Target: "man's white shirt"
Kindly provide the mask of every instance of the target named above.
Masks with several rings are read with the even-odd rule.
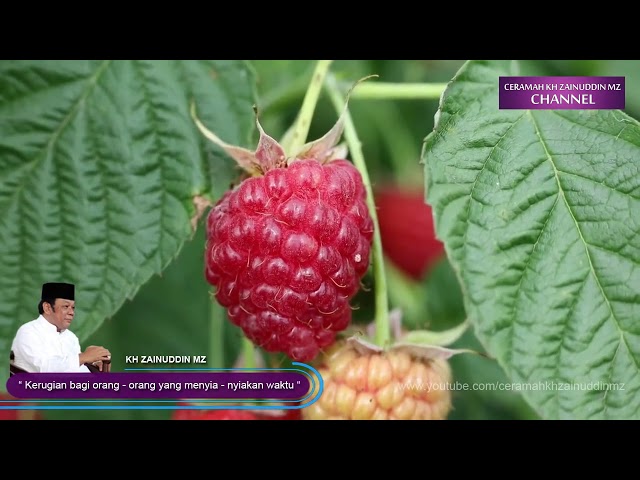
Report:
[[[63,373],[90,372],[86,365],[79,365],[79,356],[81,349],[77,336],[69,330],[58,332],[56,326],[48,322],[41,314],[39,317],[23,325],[19,328],[13,341],[12,347],[15,357],[14,361],[15,365],[29,372],[48,372]]]

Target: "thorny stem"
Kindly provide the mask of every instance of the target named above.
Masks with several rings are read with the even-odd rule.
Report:
[[[293,134],[288,143],[282,145],[285,152],[292,155],[296,153],[305,143],[310,127],[311,122],[325,78],[333,60],[318,60],[310,82],[308,87],[299,113],[294,124]]]
[[[444,83],[407,83],[372,82],[360,84],[353,92],[350,98],[357,99],[439,99],[448,84]]]
[[[351,155],[354,164],[361,174],[367,194],[367,205],[374,224],[373,251],[373,267],[375,286],[375,316],[376,334],[375,343],[380,347],[384,348],[390,345],[391,335],[389,313],[389,304],[383,252],[377,215],[372,188],[360,142],[350,113],[346,111],[345,116],[345,126],[344,133]],[[325,87],[339,116],[344,108],[344,99],[333,75],[328,75]],[[360,84],[352,93],[356,92],[364,84]]]

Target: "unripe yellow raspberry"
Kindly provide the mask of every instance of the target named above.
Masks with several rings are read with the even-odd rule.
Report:
[[[312,405],[302,410],[303,419],[388,420],[427,420],[446,419],[451,409],[451,369],[447,361],[441,358],[426,359],[418,357],[402,350],[392,350],[376,352],[363,352],[350,345],[346,345],[329,354],[318,370],[324,382],[324,389],[320,398]]]

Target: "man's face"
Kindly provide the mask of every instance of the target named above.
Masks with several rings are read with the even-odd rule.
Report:
[[[73,320],[75,311],[75,303],[73,300],[61,299],[59,298],[55,300],[54,309],[52,309],[49,318],[50,320],[60,331],[68,329]]]

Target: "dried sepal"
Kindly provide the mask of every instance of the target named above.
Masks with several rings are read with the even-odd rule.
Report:
[[[347,110],[348,98],[342,113],[337,121],[331,129],[322,137],[306,144],[297,152],[289,158],[289,162],[311,158],[315,159],[321,163],[326,163],[331,154],[341,137],[344,130],[344,117]]]
[[[343,110],[333,127],[322,137],[306,144],[292,154],[288,154],[283,147],[287,142],[292,133],[291,128],[280,143],[266,133],[260,123],[257,110],[254,106],[256,124],[259,134],[258,144],[255,151],[226,143],[204,125],[197,116],[195,103],[191,104],[190,112],[195,124],[204,136],[228,154],[244,170],[253,176],[263,175],[268,171],[286,166],[295,160],[314,159],[323,164],[338,159],[346,159],[348,152],[347,144],[338,144],[344,130],[345,118],[348,111],[348,105],[350,94],[359,83],[376,75],[371,75],[356,82],[347,93]]]
[[[191,103],[191,115],[196,125],[204,136],[226,152],[230,157],[236,161],[239,166],[254,176],[257,171],[258,161],[254,152],[242,147],[231,145],[223,141],[214,133],[207,129],[197,116],[196,111],[195,103]]]
[[[284,166],[286,163],[286,158],[283,147],[274,139],[265,133],[258,119],[257,111],[254,110],[256,114],[256,124],[260,135],[257,147],[253,152],[245,148],[229,144],[223,141],[214,133],[205,127],[196,115],[195,104],[191,104],[191,115],[197,126],[204,136],[226,152],[243,169],[253,176],[265,174],[267,171]]]
[[[347,93],[342,111],[338,119],[331,129],[322,137],[304,145],[288,159],[289,165],[292,161],[313,158],[323,164],[336,159],[345,158],[348,151],[346,145],[339,146],[338,143],[344,131],[345,120],[348,110],[349,99],[352,92],[361,82],[373,77],[377,77],[377,75],[371,75],[358,80],[350,89]]]
[[[430,359],[439,358],[446,359],[461,353],[470,353],[485,356],[485,354],[469,349],[453,349],[448,347],[462,336],[469,327],[470,322],[466,321],[450,329],[442,331],[417,330],[405,331],[402,327],[402,310],[394,309],[388,313],[391,332],[391,343],[386,349],[368,340],[376,337],[376,327],[375,322],[370,323],[363,332],[357,333],[346,339],[347,343],[352,345],[356,350],[363,354],[368,353],[379,353],[385,350],[390,351],[403,351],[415,358]]]
[[[260,135],[255,154],[256,161],[262,174],[275,168],[280,168],[286,164],[286,156],[283,147],[274,139],[265,133],[259,121],[257,111],[256,112],[256,124]]]
[[[454,349],[435,345],[413,344],[411,343],[397,342],[385,349],[361,337],[353,336],[346,339],[346,343],[352,347],[361,354],[380,353],[387,351],[402,351],[408,353],[412,358],[429,359],[448,359],[455,355],[463,353],[470,353],[485,356],[483,353],[468,349]]]

